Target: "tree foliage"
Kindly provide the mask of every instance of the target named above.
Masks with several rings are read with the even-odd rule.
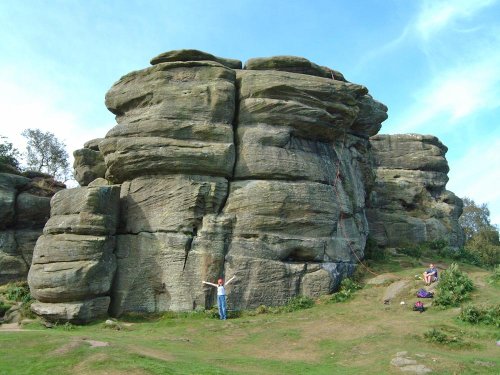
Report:
[[[19,163],[18,159],[20,155],[19,151],[15,148],[14,148],[12,143],[8,142],[6,137],[0,135],[0,172],[10,172],[19,170]]]
[[[498,229],[490,223],[490,212],[486,204],[477,205],[471,198],[463,198],[464,209],[459,221],[464,231],[466,238],[465,251],[477,260],[477,264],[488,266],[494,266],[500,262],[500,243]]]
[[[471,199],[467,197],[462,199],[464,205],[463,212],[460,218],[459,217],[459,222],[463,229],[466,237],[466,241],[468,241],[476,234],[483,230],[495,230],[490,221],[490,212],[486,203],[478,205]]]
[[[21,133],[27,140],[26,163],[28,169],[49,174],[59,180],[64,181],[68,178],[69,170],[68,155],[65,144],[57,139],[57,137],[51,132],[44,132],[39,129],[26,129]]]

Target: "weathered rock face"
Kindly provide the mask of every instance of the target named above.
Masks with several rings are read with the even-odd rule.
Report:
[[[98,144],[101,139],[97,139],[87,142],[86,142],[83,149],[76,150],[73,152],[74,158],[74,177],[81,186],[86,186],[91,182],[98,178],[103,178],[105,175],[106,168],[102,154],[99,151]]]
[[[387,107],[372,98],[365,87],[348,82],[336,71],[314,64],[303,58],[285,56],[250,60],[242,71],[240,61],[217,57],[200,51],[183,50],[164,53],[151,60],[153,66],[124,76],[106,94],[106,106],[116,115],[117,125],[102,139],[93,141],[77,152],[80,183],[89,187],[54,197],[52,215],[37,246],[30,276],[30,286],[41,303],[36,308],[38,313],[59,319],[80,314],[87,319],[110,303],[110,311],[114,316],[129,311],[190,310],[212,306],[216,290],[202,285],[201,281],[236,275],[229,294],[229,305],[235,309],[281,304],[299,294],[315,297],[333,291],[344,276],[350,274],[363,253],[369,228],[365,213],[365,203],[376,182],[369,138],[377,133],[387,116]],[[110,184],[120,184],[119,219],[109,213],[99,192]],[[64,271],[73,275],[64,277],[72,281],[63,287],[58,276],[53,283],[49,274],[63,262],[77,262]],[[111,288],[109,283],[116,258],[116,271]],[[85,268],[77,277],[72,270]],[[69,254],[57,249],[74,248]],[[93,275],[91,285],[86,275]]]
[[[103,183],[121,184],[120,217],[115,238],[116,273],[111,291],[111,313],[117,315],[129,311],[189,310],[213,305],[215,291],[202,285],[201,280],[214,280],[225,275],[237,275],[229,302],[233,308],[281,304],[299,294],[314,296],[333,291],[343,277],[353,271],[357,257],[362,257],[368,230],[364,209],[367,192],[365,187],[373,184],[374,177],[370,167],[368,137],[377,133],[388,109],[372,98],[365,87],[347,82],[340,73],[300,58],[284,56],[250,60],[243,71],[239,61],[217,57],[200,51],[170,51],[151,60],[152,67],[123,76],[106,94],[106,106],[116,115],[117,125],[102,139],[93,141],[75,153],[75,168],[81,185],[93,186],[92,177]],[[81,235],[103,235],[94,231],[97,217],[53,216],[44,230],[49,243],[62,227],[67,234],[85,230]],[[57,300],[44,296],[46,304]],[[39,273],[34,266],[33,281]],[[104,161],[105,174],[102,170],[101,154]],[[46,246],[41,238],[40,251]]]
[[[37,238],[41,235],[43,227],[49,218],[50,214],[50,197],[57,191],[63,188],[62,184],[56,182],[47,175],[32,173],[29,178],[24,176],[4,173],[0,173],[0,284],[12,281],[25,280],[31,263],[33,251]]]
[[[115,234],[118,221],[120,186],[102,186],[100,187],[85,187],[60,191],[51,199],[51,217],[44,229],[43,235],[38,238],[34,251],[32,263],[28,277],[31,293],[38,302],[32,304],[32,310],[48,319],[63,320],[79,323],[87,322],[98,317],[107,315],[110,300],[109,293],[116,268],[115,243]]]
[[[370,225],[370,233],[379,245],[394,247],[445,239],[453,247],[461,247],[464,241],[463,232],[457,220],[462,212],[462,201],[451,192],[446,190],[448,166],[445,156],[447,149],[435,136],[411,134],[404,135],[378,135],[371,138],[375,163],[376,181],[370,197],[367,213]]]

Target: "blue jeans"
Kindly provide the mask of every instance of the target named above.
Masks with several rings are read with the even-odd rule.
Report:
[[[218,309],[221,321],[222,320],[226,320],[227,316],[226,297],[225,295],[219,295],[217,296],[218,300]]]

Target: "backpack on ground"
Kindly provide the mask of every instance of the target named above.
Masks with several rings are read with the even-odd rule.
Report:
[[[424,304],[420,301],[416,301],[418,302],[415,302],[413,309],[413,311],[419,311],[421,313],[425,311],[425,309]]]
[[[417,297],[422,298],[433,298],[433,293],[424,289],[419,289],[417,292]]]

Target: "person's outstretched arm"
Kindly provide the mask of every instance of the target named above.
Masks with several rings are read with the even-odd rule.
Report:
[[[233,276],[233,277],[228,280],[225,284],[226,285],[227,285],[235,279],[236,275]]]
[[[204,284],[206,284],[214,287],[218,287],[218,285],[216,284],[204,281],[201,282]]]

